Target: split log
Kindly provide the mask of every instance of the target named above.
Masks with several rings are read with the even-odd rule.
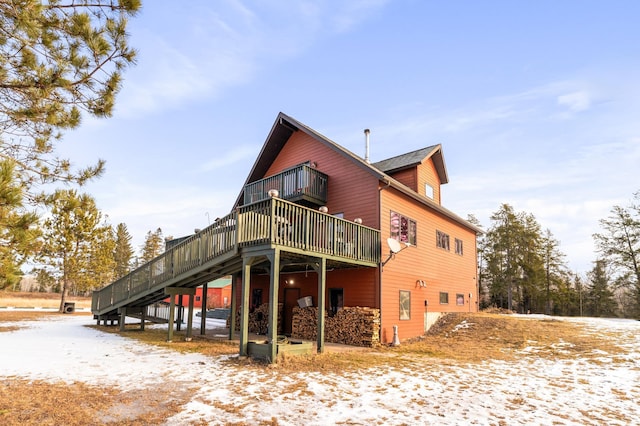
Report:
[[[264,303],[257,307],[254,311],[249,313],[248,329],[249,333],[264,335],[268,334],[269,316],[269,303]],[[277,328],[280,333],[282,329],[281,320],[283,313],[283,303],[278,303],[278,323]],[[240,322],[241,318],[240,309],[236,313],[236,331],[240,331]],[[230,327],[230,320],[228,317],[227,322],[227,327]]]
[[[346,307],[341,309],[333,316],[329,316],[325,310],[325,341],[350,345],[370,347],[380,343],[380,309],[365,307]],[[297,338],[305,340],[317,340],[317,307],[307,307],[303,308],[293,307],[292,338]]]

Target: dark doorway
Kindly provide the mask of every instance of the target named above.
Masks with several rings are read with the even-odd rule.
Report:
[[[330,306],[329,315],[333,316],[341,309],[344,307],[343,288],[330,288],[329,291]]]
[[[300,297],[300,288],[285,288],[284,293],[284,305],[282,322],[283,334],[287,335],[291,335],[292,329],[293,308],[298,304],[297,302]]]

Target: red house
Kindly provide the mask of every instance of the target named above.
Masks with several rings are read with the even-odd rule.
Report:
[[[207,284],[206,309],[227,308],[231,305],[231,277],[223,277],[215,280]],[[195,289],[194,300],[194,308],[202,308],[205,301],[204,295],[204,287],[200,286]],[[180,305],[179,295],[174,295],[174,303]],[[168,297],[163,302],[169,303],[172,298]],[[182,305],[186,305],[186,301],[182,301]]]
[[[478,311],[476,236],[481,230],[441,205],[441,187],[449,181],[441,144],[434,145],[374,163],[353,153],[290,116],[279,113],[230,213],[196,234],[170,248],[162,255],[125,277],[94,293],[92,310],[98,321],[118,311],[123,317],[129,307],[145,306],[170,294],[193,294],[193,287],[227,275],[232,275],[231,330],[240,330],[240,354],[262,353],[273,362],[279,352],[278,335],[317,341],[317,351],[322,352],[325,340],[354,344],[388,344],[422,335],[442,312]],[[248,340],[250,324],[255,328],[251,332],[268,334],[266,351]],[[360,343],[342,339],[362,332]],[[366,323],[363,329],[354,330],[355,323]]]
[[[375,267],[351,265],[326,271],[325,311],[332,313],[344,307],[372,307],[380,310],[380,343],[392,343],[395,325],[400,339],[421,336],[442,312],[478,311],[476,235],[482,231],[441,205],[441,186],[449,182],[441,145],[431,146],[374,163],[353,153],[296,120],[282,113],[277,118],[253,166],[235,206],[237,208],[263,198],[270,188],[278,190],[278,197],[306,206],[325,209],[329,215],[380,230],[381,262]],[[293,311],[302,296],[310,296],[317,305],[318,285],[316,275],[306,263],[302,268],[284,268],[281,273],[278,299],[283,305],[279,331],[284,334],[291,334]],[[270,286],[269,275],[251,275],[251,306],[257,306],[268,293]],[[316,182],[316,187],[310,188],[310,182]]]

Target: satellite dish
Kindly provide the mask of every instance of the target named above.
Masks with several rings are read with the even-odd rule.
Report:
[[[388,238],[387,241],[387,243],[392,253],[395,253],[393,254],[400,252],[402,249],[400,242],[393,238]]]

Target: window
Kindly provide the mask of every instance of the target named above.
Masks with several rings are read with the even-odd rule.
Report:
[[[329,312],[331,316],[334,316],[338,311],[344,307],[343,296],[343,288],[330,288],[329,291],[330,310]]]
[[[195,296],[195,300],[196,302],[200,302],[201,300],[201,296]]]
[[[425,186],[425,193],[426,197],[433,199],[434,199],[434,189],[430,184],[426,183]]]
[[[463,254],[463,241],[459,239],[456,238],[455,241],[455,253],[462,256]]]
[[[409,218],[398,213],[391,211],[390,220],[390,231],[391,237],[401,242],[408,243],[412,245],[416,245],[417,226],[416,221]]]
[[[450,250],[450,242],[449,235],[445,233],[440,231],[436,231],[436,237],[437,247],[440,248],[444,249],[448,251]]]
[[[456,305],[464,305],[464,294],[456,294]]]
[[[448,298],[448,293],[446,292],[440,292],[439,295],[440,304],[447,304],[449,303]]]
[[[409,291],[400,290],[399,295],[399,308],[400,306],[399,319],[402,320],[410,320],[411,302],[411,292]]]

